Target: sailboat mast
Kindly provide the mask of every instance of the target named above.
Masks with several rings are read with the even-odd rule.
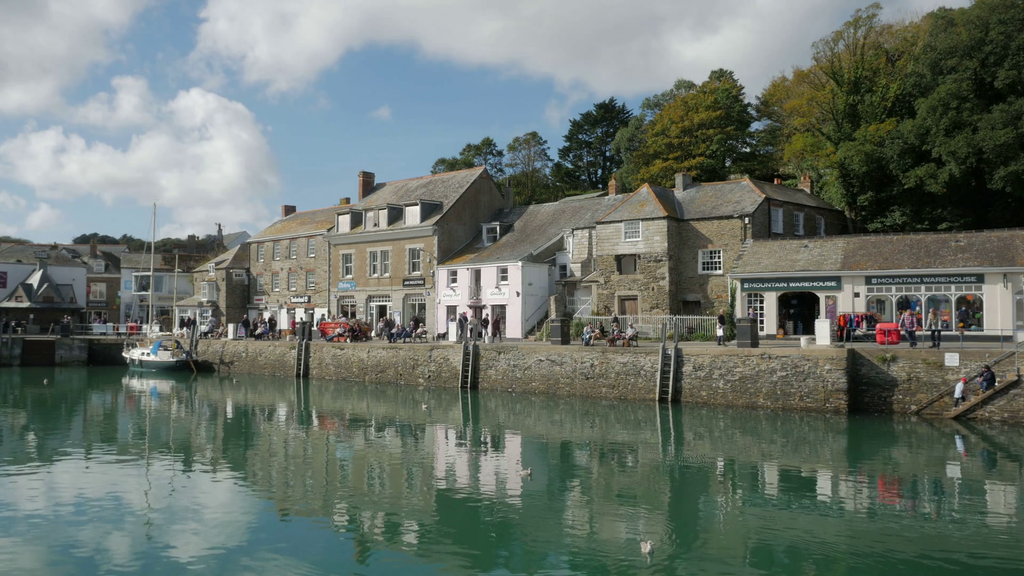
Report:
[[[152,225],[150,250],[151,254],[149,281],[149,302],[148,325],[147,332],[151,332],[153,323],[154,303],[153,304],[155,279],[154,276],[155,252],[156,217],[156,202],[153,206]]]

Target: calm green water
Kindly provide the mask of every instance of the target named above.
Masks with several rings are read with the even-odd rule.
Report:
[[[1022,573],[1021,487],[1024,428],[866,417],[850,418],[590,402],[494,393],[461,397],[457,392],[314,381],[301,388],[285,379],[203,377],[193,382],[128,378],[121,369],[0,369],[0,571],[21,574],[65,574],[111,572],[244,574],[714,574],[881,574]],[[656,543],[649,561],[639,552],[641,538]],[[532,479],[519,476],[520,466],[533,467]]]

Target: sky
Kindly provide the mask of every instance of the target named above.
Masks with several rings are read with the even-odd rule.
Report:
[[[326,207],[355,195],[359,170],[374,171],[378,182],[424,176],[438,157],[455,155],[464,144],[489,136],[503,146],[516,136],[535,129],[550,142],[554,157],[571,118],[611,95],[635,108],[645,96],[667,89],[679,77],[700,81],[716,68],[734,69],[752,99],[773,77],[810,61],[811,43],[839,27],[865,0],[614,0],[288,0],[0,0],[0,233],[42,242],[67,242],[82,232],[150,237],[152,204],[157,203],[158,237],[212,234],[219,222],[226,232],[246,230],[254,234],[279,217],[283,203],[305,210]],[[916,17],[939,6],[963,6],[969,0],[882,0],[886,18]]]

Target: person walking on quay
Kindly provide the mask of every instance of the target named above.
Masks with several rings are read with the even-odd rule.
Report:
[[[481,333],[485,338],[489,333],[489,327],[490,323],[489,314],[485,314],[483,318],[480,322]]]
[[[478,336],[479,332],[479,328],[480,322],[475,313],[469,319],[469,330],[467,334],[467,342],[475,341]]]
[[[987,393],[990,389],[994,389],[997,385],[996,377],[989,365],[986,364],[982,366],[982,371],[977,380],[982,393]]]
[[[492,335],[492,343],[496,340],[503,343],[502,337],[501,328],[503,320],[502,316],[497,313],[491,325]]]
[[[717,327],[716,331],[717,335],[717,346],[724,346],[725,344],[724,338],[725,334],[725,330],[726,320],[724,313],[725,312],[721,310],[717,318]]]
[[[915,348],[917,344],[916,338],[917,320],[916,315],[908,308],[901,316],[899,321],[898,328],[903,329],[906,333],[911,348]]]
[[[936,308],[932,308],[926,319],[924,329],[930,331],[931,346],[929,347],[939,349],[941,346],[941,322]]]
[[[961,403],[964,402],[964,388],[967,382],[966,378],[962,378],[956,385],[954,391],[954,409],[958,408]]]
[[[270,315],[269,319],[267,320],[268,338],[272,340],[277,338],[277,323],[276,319],[274,315]]]
[[[457,324],[457,340],[461,342],[465,341],[466,337],[467,319],[464,311],[458,315]]]

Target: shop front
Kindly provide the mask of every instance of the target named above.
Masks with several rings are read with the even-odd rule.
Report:
[[[822,276],[818,277],[781,277],[740,279],[738,302],[743,302],[743,308],[737,307],[737,315],[751,316],[757,320],[760,334],[774,333],[779,336],[794,336],[813,335],[815,330],[815,320],[826,317],[834,321],[838,310],[838,303],[843,283],[840,276]]]

